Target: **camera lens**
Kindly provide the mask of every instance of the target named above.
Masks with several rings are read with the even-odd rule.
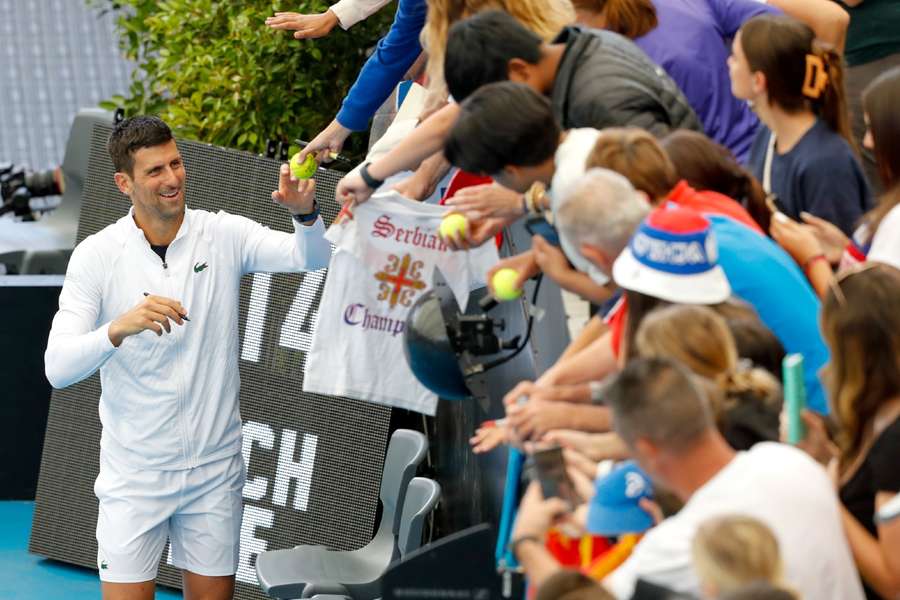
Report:
[[[61,194],[61,190],[56,178],[55,170],[51,170],[37,171],[25,174],[25,186],[31,194],[32,197],[37,197],[59,195]]]

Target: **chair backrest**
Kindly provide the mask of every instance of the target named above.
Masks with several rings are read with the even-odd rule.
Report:
[[[409,484],[403,506],[398,543],[401,557],[405,556],[410,552],[417,549],[421,546],[423,528],[426,519],[436,505],[440,497],[441,490],[440,486],[436,481],[421,477],[414,477]]]
[[[416,431],[404,429],[398,429],[393,433],[389,442],[384,465],[380,493],[380,498],[382,505],[382,515],[378,535],[389,526],[391,535],[396,537],[399,533],[401,518],[401,510],[410,481],[414,476],[417,468],[424,458],[427,450],[427,438],[421,433]]]

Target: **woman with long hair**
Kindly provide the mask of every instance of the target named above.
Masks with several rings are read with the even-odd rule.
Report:
[[[834,49],[818,41],[809,27],[789,17],[764,15],[751,19],[741,27],[732,45],[733,53],[729,61],[732,91],[736,97],[749,102],[765,127],[760,128],[751,150],[749,164],[754,175],[784,214],[796,220],[805,211],[830,222],[849,236],[860,218],[870,207],[871,199],[867,184],[853,146],[844,92],[842,59]]]
[[[808,414],[803,415],[809,433],[800,446],[827,463],[830,448],[837,457],[832,462],[843,507],[842,514],[846,533],[858,568],[864,581],[868,599],[897,598],[900,593],[900,518],[888,523],[879,523],[875,516],[876,511],[900,491],[900,470],[897,465],[900,454],[900,271],[891,266],[879,263],[870,263],[849,269],[834,281],[824,299],[821,319],[824,336],[831,352],[831,359],[825,371],[825,379],[834,417],[838,424],[837,451],[828,443],[824,425],[820,420]]]
[[[686,130],[677,130],[666,136],[660,142],[679,176],[691,186],[699,191],[713,191],[733,199],[742,205],[763,231],[768,231],[771,214],[765,202],[766,195],[758,181],[747,169],[740,165],[728,149],[700,133]]]
[[[806,274],[821,297],[827,293],[833,274],[831,266],[836,264],[840,269],[867,259],[893,265],[900,268],[900,166],[900,113],[896,108],[900,98],[900,66],[884,73],[873,81],[863,93],[864,114],[867,125],[864,145],[873,151],[884,192],[876,207],[864,216],[852,240],[832,225],[810,215],[802,214],[804,226],[783,218],[773,221],[771,232],[774,238],[789,251],[798,263],[805,266]]]
[[[713,408],[719,429],[732,447],[739,450],[748,449],[760,441],[772,441],[778,439],[778,421],[781,408],[781,388],[777,380],[765,370],[744,364],[740,359],[735,341],[724,318],[719,315],[714,308],[697,305],[673,305],[654,310],[645,316],[638,326],[634,340],[635,354],[643,358],[654,357],[669,357],[679,361],[695,373],[713,381],[722,391],[722,404]]]

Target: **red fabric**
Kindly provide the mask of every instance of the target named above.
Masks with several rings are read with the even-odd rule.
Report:
[[[686,181],[682,180],[673,189],[669,196],[670,201],[680,206],[692,209],[700,213],[719,215],[731,218],[764,235],[763,231],[746,210],[736,201],[722,194],[712,191],[698,191],[691,187]]]
[[[444,205],[447,200],[455,195],[460,189],[477,185],[492,183],[493,180],[489,177],[474,174],[460,170],[458,170],[453,176],[444,195],[440,201],[440,205]]]
[[[646,225],[651,228],[663,231],[672,234],[686,234],[699,232],[707,230],[710,226],[709,222],[700,212],[673,202],[667,205],[663,204],[652,211],[645,220]]]
[[[851,242],[845,247],[845,253],[850,257],[856,262],[866,262],[866,255],[857,245]]]
[[[439,203],[440,205],[444,205],[447,200],[455,195],[460,190],[464,188],[479,185],[493,183],[492,178],[485,176],[473,174],[459,169],[451,178],[449,185]],[[495,243],[499,251],[503,241],[502,231],[495,236]]]
[[[622,339],[624,335],[627,312],[627,298],[623,295],[619,300],[607,314],[604,320],[610,329],[611,337],[611,344],[614,355],[618,358],[621,350]]]

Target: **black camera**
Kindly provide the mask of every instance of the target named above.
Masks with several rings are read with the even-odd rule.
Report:
[[[0,216],[11,212],[17,217],[21,217],[25,220],[35,220],[35,214],[53,209],[51,207],[34,207],[31,200],[35,198],[62,195],[64,186],[62,173],[60,168],[36,171],[32,171],[22,166],[8,162],[0,164],[0,199],[3,203],[0,207]]]

